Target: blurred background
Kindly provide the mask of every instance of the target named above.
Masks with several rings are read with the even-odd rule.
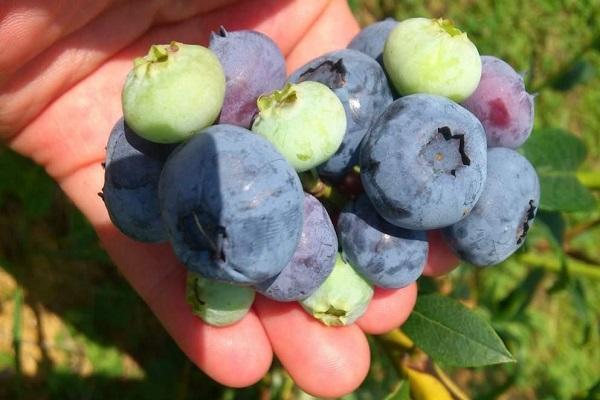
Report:
[[[600,188],[600,0],[455,1],[425,0],[349,0],[349,4],[362,26],[387,17],[401,19],[417,16],[448,17],[468,33],[482,54],[497,55],[525,74],[529,92],[536,92],[536,134],[541,135],[550,128],[559,128],[578,137],[588,152],[576,175],[587,191],[572,193],[555,212],[544,212],[532,231],[525,250],[500,266],[480,271],[464,265],[442,279],[420,279],[420,290],[441,292],[475,308],[490,322],[519,362],[477,369],[447,368],[444,376],[458,387],[453,397],[480,399],[600,399],[600,214],[597,203],[580,199],[597,195]],[[7,149],[0,146],[0,399],[91,399],[102,398],[139,399],[308,399],[275,362],[271,372],[258,384],[242,391],[224,388],[210,380],[188,362],[143,303],[123,279],[98,244],[93,230],[41,169]],[[399,380],[383,341],[372,339],[373,361],[371,372],[362,387],[346,399],[384,399]]]

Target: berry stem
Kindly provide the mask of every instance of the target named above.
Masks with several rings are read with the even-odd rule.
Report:
[[[330,185],[321,180],[317,174],[313,171],[308,171],[300,174],[299,175],[304,190],[321,200],[323,200],[333,205],[336,209],[341,210],[349,200],[347,197]]]
[[[168,53],[167,49],[163,46],[159,45],[155,45],[151,46],[150,51],[147,57],[147,61],[152,62],[162,62],[167,60],[168,58]]]
[[[441,18],[437,20],[436,21],[436,22],[440,27],[442,29],[452,37],[460,35],[463,33],[461,30],[454,26],[454,25],[449,19],[445,19]]]
[[[262,114],[272,112],[279,107],[283,107],[287,105],[293,104],[297,99],[297,95],[296,90],[292,84],[288,83],[280,90],[275,90],[270,93],[259,96],[257,100],[257,107]]]
[[[561,263],[558,258],[550,255],[540,255],[531,253],[527,253],[518,258],[524,265],[535,267],[541,267],[547,270],[557,273],[561,271]],[[567,257],[566,260],[567,270],[571,273],[584,277],[595,279],[600,279],[600,269],[597,265],[593,265],[572,259],[574,258]]]
[[[461,400],[468,400],[469,398],[453,380],[448,376],[444,370],[431,360],[431,367],[435,375],[438,379],[448,390],[456,399]]]
[[[385,335],[380,336],[373,336],[377,344],[382,348],[383,352],[387,357],[391,363],[397,374],[399,378],[404,379],[405,375],[403,364],[405,360],[409,355],[410,351],[397,347],[390,341],[385,340]]]
[[[569,242],[573,239],[579,235],[584,233],[600,225],[600,218],[597,219],[586,221],[580,224],[578,224],[568,229],[565,233],[564,242]]]

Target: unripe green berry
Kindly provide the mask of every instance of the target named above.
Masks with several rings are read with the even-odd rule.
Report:
[[[133,68],[128,74],[122,93],[123,114],[126,122],[137,134],[148,140],[160,143],[174,143],[182,141],[202,129],[211,125],[217,119],[223,104],[225,89],[225,76],[220,63],[211,50],[201,46],[171,42],[171,45],[153,45],[146,56],[135,59]]]
[[[418,93],[438,94],[459,102],[470,96],[476,89],[481,76],[481,60],[477,49],[467,36],[452,24],[449,20],[441,19],[412,18],[400,22],[389,35],[385,44],[383,56],[385,68],[395,88],[403,95]]]
[[[188,271],[186,297],[188,302],[192,308],[192,312],[199,317],[205,322],[214,326],[223,326],[230,325],[242,319],[248,312],[254,300],[255,295],[255,291],[248,287],[237,286],[207,279],[196,273]]]
[[[277,149],[298,172],[306,171],[315,167],[329,159],[338,150],[346,130],[346,116],[342,103],[331,89],[321,83],[310,81],[306,81],[296,84],[287,83],[284,88],[262,96],[257,101],[259,112],[252,126],[253,131],[263,136],[273,144]]]
[[[303,308],[314,317],[318,319],[327,326],[340,326],[352,324],[357,319],[364,313],[373,295],[373,287],[346,262],[338,255],[332,272],[318,289],[310,296],[300,302]]]

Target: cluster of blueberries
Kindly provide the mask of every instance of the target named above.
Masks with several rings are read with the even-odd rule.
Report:
[[[108,142],[102,195],[113,223],[128,237],[148,243],[170,241],[176,255],[189,271],[187,297],[195,313],[212,325],[228,325],[242,318],[251,306],[256,291],[277,301],[298,301],[311,314],[327,325],[352,324],[365,310],[373,294],[373,287],[402,288],[414,282],[422,274],[428,255],[427,230],[441,229],[447,242],[461,259],[482,267],[502,262],[521,246],[537,212],[540,193],[538,177],[529,162],[515,151],[530,135],[533,123],[533,97],[526,92],[522,77],[501,59],[480,55],[466,34],[444,19],[413,18],[400,22],[389,19],[364,28],[345,49],[323,54],[286,77],[285,60],[273,40],[256,31],[213,32],[208,48],[178,43],[152,46],[146,56],[136,59],[122,91],[123,117],[113,128]],[[301,178],[322,179],[335,189],[348,175],[359,173],[364,192],[351,197],[340,211],[335,228],[324,204],[303,189]]]

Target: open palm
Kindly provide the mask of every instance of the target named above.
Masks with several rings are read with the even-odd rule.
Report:
[[[148,245],[135,242],[122,235],[111,223],[103,203],[97,195],[103,184],[102,163],[109,131],[121,115],[120,92],[133,58],[144,54],[151,44],[172,41],[206,44],[210,32],[223,24],[228,30],[251,29],[262,31],[275,40],[286,56],[289,71],[323,52],[344,47],[359,28],[343,0],[251,0],[236,2],[228,0],[183,1],[155,0],[122,1],[116,0],[32,1],[5,1],[0,8],[0,43],[4,44],[0,59],[0,135],[13,149],[41,163],[94,226],[104,247],[125,277],[143,298],[187,356],[212,378],[226,385],[243,386],[253,384],[267,372],[274,353],[301,388],[317,396],[338,396],[352,391],[366,376],[370,359],[365,333],[381,333],[400,325],[410,312],[416,297],[416,285],[399,290],[378,290],[366,314],[354,326],[327,328],[311,318],[295,303],[278,303],[259,296],[249,314],[237,324],[223,328],[209,327],[192,314],[185,300],[185,270],[177,261],[168,245]],[[437,246],[432,246],[431,252],[435,255]]]

